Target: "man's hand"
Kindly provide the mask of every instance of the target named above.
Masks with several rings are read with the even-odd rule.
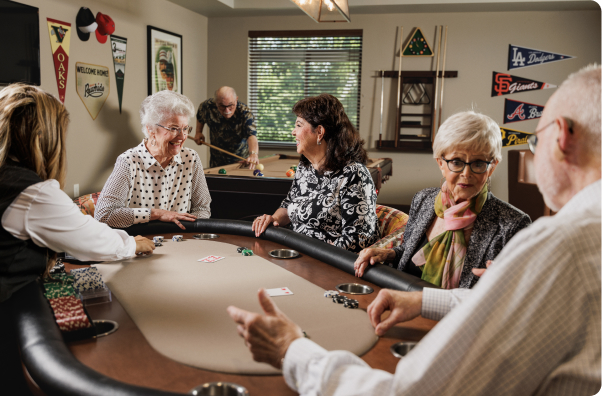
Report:
[[[136,254],[152,254],[154,249],[155,249],[155,245],[153,241],[139,235],[134,238],[136,242]]]
[[[256,166],[259,162],[258,158],[258,154],[250,154],[247,159],[246,161],[249,165],[249,169],[251,170],[255,169]]]
[[[202,132],[201,133],[197,132],[195,136],[188,135],[188,138],[194,141],[195,141],[196,144],[201,145],[203,141],[204,142],[205,142],[205,138]]]
[[[279,369],[288,348],[293,341],[304,336],[302,330],[283,313],[278,308],[273,302],[264,289],[260,289],[258,293],[259,301],[265,314],[261,315],[243,310],[233,306],[229,306],[227,310],[232,319],[238,324],[237,329],[239,335],[245,340],[245,344],[250,350],[255,361],[267,363]]]
[[[379,293],[374,301],[368,306],[367,311],[370,321],[375,328],[375,332],[378,336],[382,336],[392,327],[398,323],[408,321],[420,315],[422,308],[422,292],[403,292],[386,289],[382,289]],[[390,315],[381,323],[381,315],[387,310],[391,311]]]
[[[368,248],[362,250],[359,255],[354,264],[355,276],[362,277],[368,265],[373,265],[377,263],[394,260],[395,256],[395,251],[391,249],[373,248]]]
[[[488,260],[486,263],[486,269],[478,268],[473,268],[472,271],[475,276],[481,277],[486,271],[493,263],[493,261],[492,260]]]
[[[164,222],[174,222],[179,227],[183,230],[187,230],[179,221],[189,221],[193,222],[197,219],[194,215],[187,213],[181,213],[163,210],[164,209],[151,209],[151,216],[150,220],[158,220]]]

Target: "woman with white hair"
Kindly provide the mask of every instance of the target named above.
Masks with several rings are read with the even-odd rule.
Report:
[[[402,245],[393,249],[370,248],[362,250],[355,264],[356,276],[363,276],[366,266],[381,262],[396,263],[397,269],[417,276],[445,289],[459,288],[472,288],[479,278],[472,270],[486,268],[487,262],[494,259],[508,241],[519,231],[531,223],[529,216],[511,205],[498,199],[491,193],[489,184],[490,178],[501,159],[502,140],[499,126],[488,116],[470,111],[454,114],[442,124],[436,136],[433,148],[434,156],[443,175],[440,188],[428,188],[417,193],[413,198]]]
[[[142,103],[140,110],[142,129],[145,137],[139,145],[126,151],[118,157],[113,171],[106,183],[98,200],[95,215],[96,219],[113,227],[124,228],[134,224],[157,220],[167,222],[173,222],[181,228],[186,229],[179,221],[193,221],[198,218],[209,218],[211,200],[200,159],[196,151],[183,147],[191,128],[188,124],[190,118],[195,115],[195,109],[191,101],[183,95],[167,90],[158,92],[146,98]]]

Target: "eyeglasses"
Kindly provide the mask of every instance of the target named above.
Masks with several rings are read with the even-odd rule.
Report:
[[[192,127],[188,126],[180,128],[170,128],[163,126],[159,124],[154,124],[169,131],[175,136],[179,133],[181,132],[185,135],[187,135],[192,129]]]
[[[554,120],[543,127],[538,130],[536,130],[533,134],[529,135],[527,139],[530,151],[534,154],[535,154],[535,150],[537,145],[538,139],[536,135],[555,123],[555,120]],[[563,117],[567,123],[569,130],[570,133],[573,133],[573,121],[567,117]]]
[[[231,104],[226,106],[219,104],[217,106],[219,110],[234,109],[232,108],[236,107],[236,104]]]
[[[448,160],[444,158],[440,158],[446,162],[449,170],[456,173],[460,173],[464,170],[466,165],[468,165],[473,173],[478,174],[482,174],[486,172],[488,168],[492,161],[488,161],[478,160],[471,162],[465,162],[458,159],[452,159]]]

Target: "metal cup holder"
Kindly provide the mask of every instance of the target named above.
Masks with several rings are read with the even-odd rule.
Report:
[[[364,294],[369,294],[374,292],[374,289],[369,286],[356,283],[347,283],[343,284],[336,285],[337,290],[344,293],[361,295]]]
[[[286,259],[295,258],[299,256],[299,252],[296,251],[291,249],[276,249],[271,251],[270,250],[269,255],[272,257],[282,259]]]
[[[119,326],[116,321],[108,320],[93,320],[93,324],[95,325],[97,333],[95,338],[106,336],[111,334],[118,330]]]
[[[189,394],[199,396],[249,396],[247,389],[240,385],[234,383],[224,382],[210,382],[196,387],[189,392]]]
[[[408,354],[417,344],[416,342],[399,342],[395,344],[393,344],[390,348],[390,350],[393,355],[398,358],[402,358]]]

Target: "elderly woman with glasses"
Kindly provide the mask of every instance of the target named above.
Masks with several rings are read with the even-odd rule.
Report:
[[[370,248],[362,250],[355,264],[356,276],[363,276],[366,266],[381,262],[394,263],[397,269],[414,275],[445,289],[459,288],[471,288],[478,280],[479,269],[485,269],[488,262],[494,259],[508,241],[519,231],[531,223],[529,216],[511,205],[495,197],[490,191],[489,180],[501,158],[502,139],[499,127],[490,117],[470,111],[456,114],[446,120],[440,127],[435,139],[433,149],[435,158],[443,176],[441,188],[428,188],[417,193],[413,198],[408,221],[401,246],[391,249]]]
[[[189,119],[195,115],[194,105],[187,97],[165,89],[146,98],[142,103],[140,110],[142,129],[145,137],[139,145],[126,151],[118,157],[113,171],[106,183],[99,197],[95,214],[96,219],[113,227],[121,228],[154,220],[173,222],[181,228],[186,229],[179,221],[193,221],[198,218],[209,218],[211,200],[200,159],[196,151],[183,147],[191,128],[188,125]]]

